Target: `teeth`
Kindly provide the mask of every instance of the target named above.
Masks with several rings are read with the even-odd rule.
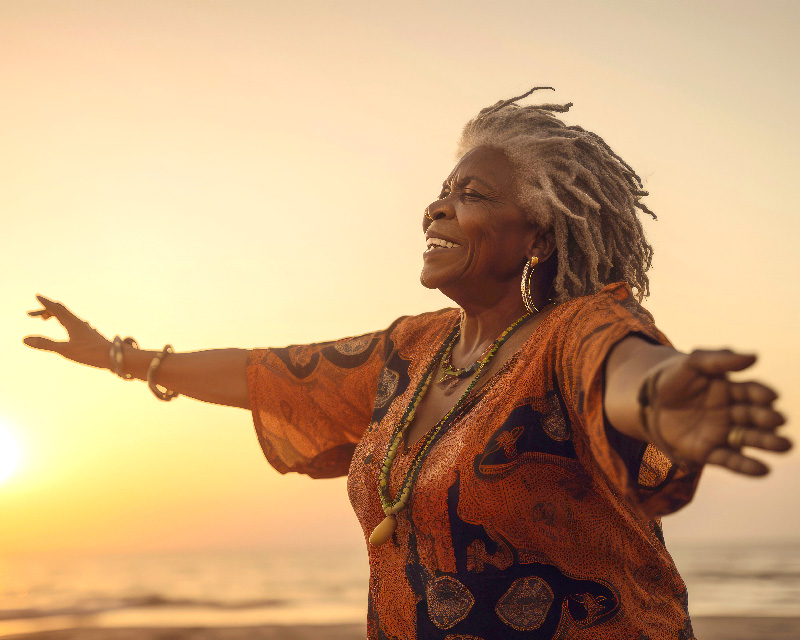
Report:
[[[432,237],[427,240],[427,250],[429,251],[434,249],[443,248],[453,248],[458,247],[461,245],[454,243],[438,238]]]

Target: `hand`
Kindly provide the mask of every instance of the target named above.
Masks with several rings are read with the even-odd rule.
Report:
[[[771,388],[758,382],[734,382],[727,379],[728,372],[745,370],[755,362],[756,356],[735,353],[729,350],[707,351],[697,350],[687,356],[670,359],[657,374],[645,429],[651,433],[655,444],[674,460],[697,464],[709,463],[719,465],[741,474],[756,476],[768,473],[768,467],[757,459],[744,455],[740,449],[744,446],[778,452],[790,450],[792,442],[775,434],[776,428],[785,423],[784,417],[772,408],[777,395]],[[737,436],[741,436],[737,447]]]
[[[27,312],[30,317],[41,317],[44,321],[54,316],[68,332],[69,341],[56,341],[40,336],[28,336],[23,339],[24,344],[33,348],[57,353],[72,361],[99,368],[110,368],[109,354],[111,343],[103,336],[86,322],[77,317],[62,304],[48,299],[38,294],[37,299],[42,305],[42,309]]]

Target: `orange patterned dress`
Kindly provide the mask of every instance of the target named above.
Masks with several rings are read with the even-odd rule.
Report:
[[[467,640],[526,639],[693,640],[685,587],[663,542],[659,518],[689,502],[699,477],[670,461],[654,447],[626,437],[609,426],[603,414],[603,364],[612,346],[633,333],[655,343],[669,344],[624,283],[609,285],[597,294],[568,301],[552,311],[511,359],[469,398],[461,414],[424,459],[408,508],[398,516],[398,527],[391,542],[369,549],[370,571],[368,626],[369,640]],[[251,405],[259,441],[269,462],[281,473],[293,471],[320,478],[348,474],[348,493],[366,537],[384,517],[377,490],[378,475],[394,429],[432,358],[460,317],[455,308],[397,320],[385,331],[329,343],[252,351],[248,368]],[[414,447],[394,459],[389,482],[394,496],[415,454]]]

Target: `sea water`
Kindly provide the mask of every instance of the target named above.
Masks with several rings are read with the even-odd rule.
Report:
[[[741,542],[734,544],[729,543],[677,544],[668,545],[670,552],[688,588],[690,614],[697,616],[718,616],[727,615],[750,616],[800,616],[800,543],[790,543]]]
[[[96,626],[106,627],[167,626],[247,626],[264,624],[365,623],[368,568],[365,551],[360,548],[159,553],[124,555],[21,556],[0,558],[0,636],[42,630]],[[669,547],[688,588],[691,615],[800,616],[800,544],[674,544]]]

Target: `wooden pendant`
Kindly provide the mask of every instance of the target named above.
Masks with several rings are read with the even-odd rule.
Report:
[[[397,524],[396,516],[393,514],[385,517],[383,521],[374,529],[369,539],[369,543],[374,546],[379,546],[390,540],[396,530]]]

